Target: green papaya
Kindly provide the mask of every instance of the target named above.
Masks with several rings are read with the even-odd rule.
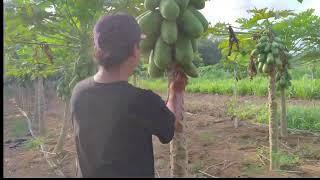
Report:
[[[183,68],[185,73],[189,76],[195,78],[197,78],[199,76],[197,70],[196,66],[191,62],[189,63],[185,63],[187,64],[182,65],[182,69]]]
[[[271,45],[268,43],[267,43],[264,49],[265,54],[266,53],[270,52],[271,48]]]
[[[268,36],[262,36],[259,41],[259,42],[264,43],[262,42],[267,42],[269,40]]]
[[[160,0],[145,0],[144,5],[145,8],[152,11],[156,9],[160,4]]]
[[[278,37],[275,37],[274,40],[275,41],[278,43],[283,43],[282,39]]]
[[[149,54],[152,49],[154,49],[155,44],[157,40],[157,37],[155,36],[150,35],[145,38],[146,39],[141,40],[140,45],[140,49],[142,54]]]
[[[190,0],[190,4],[194,6],[195,8],[199,10],[204,8],[205,6],[205,0]]]
[[[173,0],[161,0],[160,5],[160,10],[162,17],[163,17],[169,21],[174,21],[178,18],[180,11],[179,5]]]
[[[281,66],[282,64],[282,63],[279,57],[276,57],[275,60],[277,66]]]
[[[202,34],[204,31],[203,25],[202,24],[194,14],[188,9],[186,9],[183,14],[181,18],[178,22],[179,28],[189,36],[193,38],[199,38]]]
[[[193,51],[194,52],[198,52],[198,40],[197,39],[193,39],[191,40]]]
[[[271,50],[273,55],[275,56],[279,55],[279,49],[277,48],[272,48]]]
[[[267,55],[265,54],[259,54],[259,59],[258,57],[259,61],[260,62],[261,62],[265,63],[267,60]]]
[[[181,13],[182,12],[187,8],[187,7],[190,1],[191,0],[175,0],[178,5],[179,5]]]
[[[279,48],[279,44],[277,42],[273,41],[272,44],[272,48]]]
[[[154,51],[154,61],[158,68],[162,70],[166,69],[168,66],[172,61],[172,48],[167,44],[163,41],[161,37],[159,37],[156,43]]]
[[[174,44],[177,40],[178,36],[178,28],[176,22],[172,21],[163,20],[161,27],[161,36],[163,40],[164,41],[168,44],[170,45]]]
[[[259,43],[256,45],[256,49],[257,49],[261,52],[262,51],[263,52],[267,44],[268,43]]]
[[[272,54],[273,53],[268,53],[267,58],[267,64],[269,64],[270,65],[274,63],[274,58]]]
[[[189,7],[189,8],[194,15],[195,16],[199,19],[198,20],[202,23],[204,30],[205,33],[208,29],[209,25],[209,24],[207,20],[202,14],[203,13],[201,13],[196,9],[192,6]]]
[[[263,71],[263,69],[264,63],[260,62],[259,61],[258,69],[261,74]]]
[[[264,64],[262,70],[264,73],[269,73],[270,69],[269,65],[268,64]]]
[[[149,60],[148,71],[148,75],[149,73],[150,77],[154,78],[158,78],[162,76],[163,76],[163,71],[156,66],[154,62],[154,56],[153,49],[150,53]]]
[[[143,16],[138,22],[141,28],[141,30],[144,34],[149,35],[153,35],[158,36],[160,33],[162,18],[160,13],[157,9],[157,11],[150,11]]]
[[[139,20],[145,15],[151,11],[146,11],[144,12],[138,16],[136,18],[137,21],[141,21]]]
[[[256,56],[258,54],[258,50],[256,49],[254,49],[251,53],[250,55],[252,56]]]
[[[182,65],[187,64],[192,62],[194,55],[191,40],[189,39],[185,36],[180,34],[176,43],[175,58],[177,62]]]

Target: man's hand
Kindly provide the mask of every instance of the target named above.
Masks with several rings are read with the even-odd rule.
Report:
[[[187,77],[183,71],[180,67],[175,67],[169,74],[169,82],[170,82],[167,102],[167,106],[175,115],[176,119],[175,123],[175,127],[176,131],[180,132],[183,128],[181,122],[180,122],[183,117],[181,113],[183,112],[183,93],[187,84]]]
[[[169,89],[170,93],[180,93],[184,91],[187,84],[187,77],[181,68],[177,67],[176,66],[175,70],[170,72],[169,77],[169,83],[170,81]]]

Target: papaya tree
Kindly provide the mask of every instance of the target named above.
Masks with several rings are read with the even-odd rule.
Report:
[[[143,56],[149,57],[148,74],[153,78],[160,78],[166,76],[168,77],[169,91],[171,82],[179,82],[180,88],[171,94],[175,97],[167,97],[172,98],[174,111],[176,115],[176,128],[174,137],[170,144],[170,155],[171,177],[183,177],[187,176],[187,168],[188,162],[186,136],[185,133],[186,123],[184,117],[184,93],[188,78],[187,76],[194,78],[198,76],[197,70],[193,62],[196,53],[198,52],[197,47],[197,40],[208,28],[208,23],[206,19],[198,10],[205,8],[205,0],[145,0],[144,5],[147,11],[138,16],[137,19],[142,31],[146,37],[142,40],[140,45]]]
[[[57,88],[57,94],[65,104],[65,112],[68,112],[68,104],[71,92],[76,83],[91,75],[95,72],[95,67],[92,61],[92,29],[94,24],[100,16],[107,14],[113,14],[120,11],[129,13],[135,16],[142,11],[143,4],[143,0],[112,0],[108,1],[102,0],[89,1],[85,0],[69,0],[55,1],[27,0],[23,1],[17,0],[5,1],[5,32],[6,46],[9,48],[17,45],[22,46],[22,50],[29,46],[26,45],[34,44],[38,45],[44,42],[52,47],[52,53],[54,57],[54,63],[53,67],[55,76],[58,77]],[[64,120],[61,133],[56,147],[55,152],[60,152],[63,145],[63,140],[66,134],[67,127],[66,123],[70,121]]]
[[[290,10],[281,10],[277,11],[273,10],[268,10],[267,8],[259,9],[254,8],[248,11],[249,13],[254,14],[249,19],[243,18],[238,19],[237,22],[241,24],[241,28],[246,29],[250,31],[254,31],[253,38],[258,41],[257,45],[250,55],[249,72],[250,76],[254,76],[259,72],[267,76],[268,78],[268,94],[269,116],[269,129],[270,161],[270,170],[273,170],[279,168],[278,148],[279,140],[279,123],[277,113],[276,90],[276,74],[284,70],[281,68],[287,66],[286,60],[289,58],[283,58],[283,56],[289,56],[286,45],[284,43],[281,37],[275,30],[274,27],[277,22],[280,18],[284,19],[296,15]]]

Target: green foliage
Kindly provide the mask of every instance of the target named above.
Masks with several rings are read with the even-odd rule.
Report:
[[[219,41],[215,41],[213,42],[212,40],[204,38],[200,38],[198,42],[198,50],[201,55],[201,56],[203,60],[203,64],[206,65],[213,65],[219,63],[221,58],[221,53],[219,49],[218,48]]]
[[[72,89],[77,82],[93,74],[95,70],[92,60],[92,53],[93,49],[92,44],[92,30],[95,23],[100,16],[107,14],[113,14],[121,11],[136,16],[142,12],[143,8],[143,0],[97,0],[93,1],[81,0],[66,0],[56,1],[50,0],[46,1],[36,0],[13,0],[4,2],[4,9],[5,23],[4,27],[5,37],[5,76],[13,77],[17,80],[26,82],[40,76],[45,78],[53,76],[60,80],[57,84],[58,94],[63,100],[68,100]],[[36,56],[37,53],[44,53],[39,48],[43,41],[49,45],[53,59],[53,64],[48,62],[47,58],[44,54]]]
[[[9,136],[18,138],[19,137],[24,137],[27,133],[28,132],[27,123],[25,120],[21,119],[12,119],[10,120],[14,120],[14,121],[11,126],[10,128],[9,135]]]
[[[233,71],[225,71],[220,64],[214,66],[207,66],[198,68],[200,78],[194,79],[189,79],[187,90],[188,92],[197,93],[205,93],[227,95],[233,95],[234,86]],[[290,70],[293,78],[292,85],[286,92],[289,98],[316,99],[320,99],[320,69],[316,69],[314,73],[314,79],[311,78],[311,72],[306,68],[301,68],[298,70]],[[239,95],[248,95],[263,96],[267,96],[268,89],[267,82],[267,78],[263,75],[259,75],[252,80],[249,79],[244,76],[237,84],[237,90]],[[163,79],[155,81],[153,80],[142,80],[142,87],[149,88],[153,90],[165,92],[167,86],[167,82]]]
[[[320,108],[318,107],[311,107],[293,106],[289,106],[287,115],[288,127],[288,128],[304,130],[316,131],[320,131],[320,122],[318,118],[319,116],[320,118]],[[268,111],[266,106],[263,106],[249,103],[245,103],[240,106],[236,106],[231,104],[229,105],[227,110],[229,115],[238,117],[239,119],[244,120],[248,120],[256,123],[267,124],[268,124]]]
[[[34,138],[30,140],[25,144],[24,143],[24,148],[28,150],[38,150],[38,149],[41,147],[39,146],[44,144],[44,140],[41,138]]]

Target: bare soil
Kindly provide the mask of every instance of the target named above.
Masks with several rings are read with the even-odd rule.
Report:
[[[189,177],[207,177],[211,176],[220,177],[320,177],[320,159],[312,157],[299,156],[299,163],[289,167],[280,172],[270,172],[268,169],[268,162],[260,159],[257,153],[257,147],[268,147],[268,129],[265,127],[259,127],[243,122],[239,122],[239,126],[235,128],[233,119],[226,115],[226,104],[232,97],[206,94],[187,94],[185,99],[188,143],[189,173]],[[31,150],[21,146],[14,148],[9,148],[10,144],[4,144],[4,177],[59,177],[48,164],[44,158],[43,153],[37,149]],[[46,141],[46,145],[49,146],[49,152],[53,149],[60,131],[63,114],[63,104],[54,96],[50,96],[47,111],[45,114],[49,136]],[[311,134],[290,134],[288,138],[281,140],[282,148],[290,153],[298,155],[301,150],[305,147],[309,147],[316,152],[320,149],[320,138]],[[66,177],[74,177],[75,171],[75,151],[71,127],[71,123],[64,148],[65,150],[58,158],[61,162],[59,167]],[[155,136],[154,139],[155,167],[157,177],[169,177],[170,173],[169,152],[169,145],[162,145]],[[10,130],[15,121],[23,121],[24,118],[18,110],[13,99],[5,102],[4,117],[4,142],[8,140],[17,138],[10,136]],[[309,106],[320,105],[320,101],[288,100],[290,104]],[[266,98],[262,98],[248,96],[244,97],[239,97],[240,102],[248,101],[259,104],[265,103]],[[26,135],[18,138],[30,138]],[[202,172],[208,173],[205,176]]]

